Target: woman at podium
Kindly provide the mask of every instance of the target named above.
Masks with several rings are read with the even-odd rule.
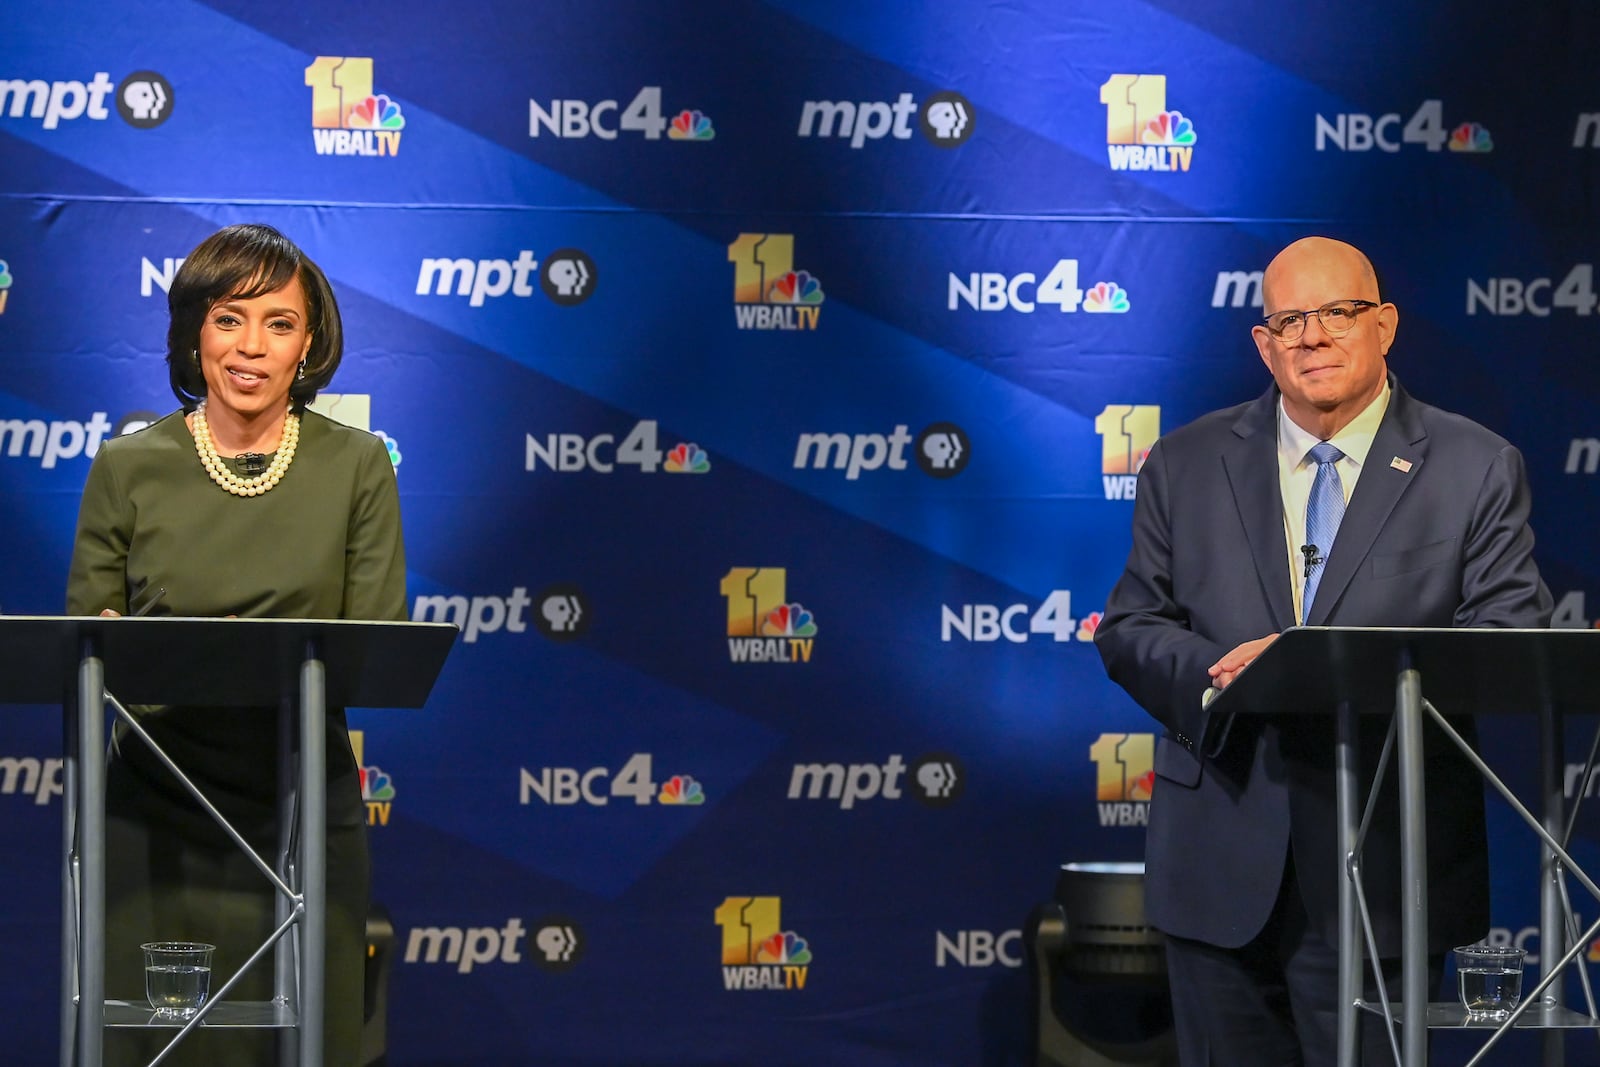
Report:
[[[238,225],[213,233],[186,258],[169,291],[168,371],[180,409],[135,433],[106,441],[94,459],[82,497],[67,592],[67,612],[74,615],[139,614],[210,617],[400,620],[406,617],[404,558],[396,481],[385,443],[368,432],[344,426],[306,408],[338,368],[342,351],[341,316],[322,271],[279,231],[263,225]],[[275,929],[271,885],[138,738],[118,724],[107,777],[107,997],[144,1002],[143,941],[199,940],[216,944],[214,992]],[[152,737],[269,863],[277,850],[277,710],[162,706],[131,709]],[[327,710],[328,827],[326,1064],[359,1062],[369,870],[364,806],[342,709]],[[193,1031],[166,1063],[277,1063],[272,1030]],[[105,1063],[146,1063],[173,1032],[108,1031]],[[273,994],[270,954],[228,995],[230,1000],[269,1000]]]

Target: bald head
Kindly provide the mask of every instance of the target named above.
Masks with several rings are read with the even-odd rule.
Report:
[[[1275,296],[1284,290],[1286,280],[1310,275],[1342,278],[1354,283],[1357,290],[1342,294],[1347,297],[1380,301],[1376,272],[1367,256],[1352,245],[1330,238],[1314,236],[1300,239],[1287,246],[1269,264],[1263,276],[1263,298],[1268,315],[1280,309],[1275,302]]]

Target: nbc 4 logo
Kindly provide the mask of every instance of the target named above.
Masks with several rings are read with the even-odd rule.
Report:
[[[639,89],[625,108],[621,108],[618,99],[605,99],[592,103],[579,99],[554,99],[547,110],[532,98],[529,102],[529,137],[538,139],[541,128],[554,137],[569,140],[593,137],[607,141],[617,140],[620,131],[640,134],[647,140],[659,140],[664,130],[671,141],[707,142],[715,138],[715,129],[711,118],[698,109],[682,108],[669,120],[662,115],[660,86],[645,86]],[[619,117],[607,120],[607,114]]]
[[[1102,437],[1102,481],[1106,500],[1132,500],[1136,497],[1137,476],[1160,433],[1160,407],[1153,405],[1109,404],[1095,419],[1095,432]]]
[[[1166,104],[1166,76],[1154,74],[1114,74],[1100,88],[1100,101],[1107,107],[1107,142],[1110,167],[1118,171],[1189,171],[1197,132],[1192,121],[1177,110],[1168,111]]]
[[[812,957],[807,941],[795,932],[782,930],[781,897],[730,896],[714,911],[714,920],[722,931],[722,965],[725,990],[802,990],[805,986]]]
[[[727,602],[727,632],[731,662],[799,664],[810,662],[817,626],[813,614],[797,602],[789,602],[786,589],[786,569],[771,567],[733,567],[721,580],[721,592]]]
[[[367,822],[368,826],[387,825],[390,817],[392,801],[396,794],[392,778],[378,766],[366,764],[364,758],[364,731],[350,730],[349,734],[353,752],[358,769],[362,798],[367,810]]]
[[[1097,767],[1097,797],[1100,826],[1147,826],[1149,805],[1154,785],[1154,735],[1147,733],[1104,733],[1089,747],[1089,755]]]
[[[1392,135],[1393,128],[1400,125],[1403,116],[1395,112],[1375,116],[1367,113],[1343,113],[1335,115],[1332,123],[1319,112],[1315,117],[1315,148],[1319,153],[1332,148],[1340,151],[1363,152],[1376,148],[1384,153],[1398,153],[1404,144],[1422,144],[1429,152],[1437,152],[1447,144],[1452,152],[1487,153],[1493,150],[1492,135],[1488,129],[1475,121],[1462,122],[1447,130],[1443,120],[1443,105],[1440,99],[1428,99],[1404,122],[1398,142]]]
[[[0,259],[0,315],[4,312],[13,278],[9,270],[9,266],[5,260]]]
[[[728,260],[735,265],[734,297],[737,327],[742,330],[816,330],[819,324],[821,305],[825,298],[820,280],[807,271],[794,269],[794,238],[792,234],[743,233],[728,248]]]
[[[372,58],[319,56],[304,72],[304,84],[312,90],[312,121],[315,151],[319,155],[354,156],[397,156],[405,120],[400,105],[387,95],[373,93],[373,62]]]

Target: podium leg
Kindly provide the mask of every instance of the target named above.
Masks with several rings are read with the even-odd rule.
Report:
[[[78,708],[77,693],[69,694],[63,717],[63,799],[61,913],[60,1067],[72,1067],[75,1062],[78,911],[78,891],[77,842],[79,785]]]
[[[1539,710],[1539,732],[1540,785],[1545,829],[1550,836],[1564,843],[1563,739],[1561,721],[1552,707],[1547,705]],[[1557,966],[1567,947],[1565,937],[1565,915],[1559,883],[1561,864],[1550,844],[1542,843],[1540,871],[1540,944],[1541,976],[1548,976]],[[1562,1031],[1551,1029],[1541,1035],[1543,1067],[1563,1067],[1565,1045]],[[1561,1005],[1562,999],[1559,979],[1547,987],[1542,999],[1546,1004]]]
[[[1408,667],[1398,674],[1396,700],[1398,769],[1402,854],[1402,934],[1403,1060],[1405,1067],[1424,1067],[1427,1063],[1427,1008],[1432,995],[1428,987],[1427,939],[1428,927],[1427,858],[1422,748],[1423,715],[1420,672]]]
[[[1357,906],[1351,866],[1359,824],[1357,797],[1358,785],[1356,758],[1356,712],[1350,704],[1341,704],[1336,715],[1336,773],[1337,843],[1342,875],[1339,885],[1337,1057],[1338,1067],[1357,1067],[1359,1051],[1356,1002],[1360,995],[1360,946],[1357,922]]]
[[[92,642],[85,641],[78,674],[77,729],[80,792],[78,807],[80,889],[78,905],[77,968],[78,980],[77,1039],[78,1067],[101,1067],[105,1005],[105,961],[105,717],[104,666]]]
[[[300,675],[300,693],[302,890],[305,902],[299,1030],[300,1046],[300,1067],[322,1067],[325,990],[326,922],[326,783],[325,670],[316,642],[308,641]]]

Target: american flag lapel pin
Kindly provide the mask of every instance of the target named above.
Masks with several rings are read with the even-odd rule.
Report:
[[[1396,456],[1391,459],[1390,467],[1402,473],[1409,473],[1413,465],[1411,461]]]

